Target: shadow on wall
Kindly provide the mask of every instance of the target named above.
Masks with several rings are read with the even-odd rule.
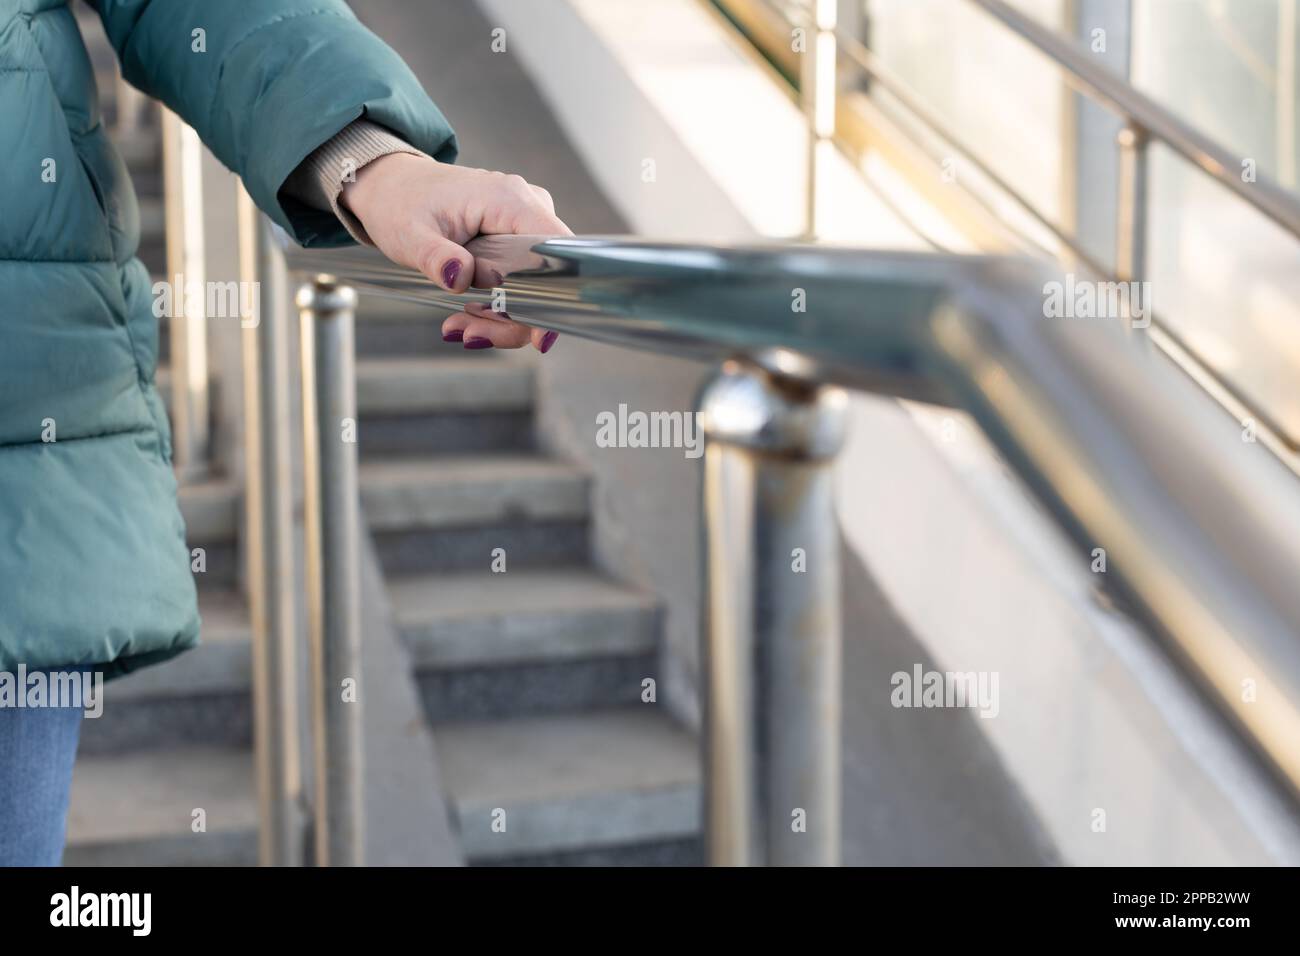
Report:
[[[938,669],[849,547],[841,546],[844,610],[844,791],[843,795],[844,863],[850,865],[1057,865],[1062,862],[1050,839],[982,733],[977,712],[966,708],[904,709],[891,705],[891,675],[897,672],[911,673],[918,663],[925,671]]]

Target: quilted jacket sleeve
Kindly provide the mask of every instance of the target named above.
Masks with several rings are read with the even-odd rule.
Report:
[[[280,191],[302,160],[357,118],[365,116],[441,162],[455,160],[457,146],[453,130],[401,59],[361,23],[341,0],[87,0],[99,13],[129,83],[163,102],[192,126],[217,157],[240,177],[255,203],[304,245],[329,246],[352,242],[346,230],[332,213],[311,208]]]

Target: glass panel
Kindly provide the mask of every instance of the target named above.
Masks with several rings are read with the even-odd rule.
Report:
[[[1296,440],[1300,440],[1300,243],[1214,182],[1163,148],[1152,153],[1152,203],[1149,239],[1153,305],[1159,315],[1199,357]],[[1297,181],[1296,142],[1296,0],[1137,0],[1134,7],[1134,84],[1235,153],[1252,161],[1256,171],[1294,189]]]
[[[1225,146],[1256,161],[1258,170],[1294,189],[1300,169],[1297,163],[1297,98],[1300,93],[1296,66],[1300,45],[1297,33],[1297,0],[1136,0],[1134,8],[1135,53],[1133,83]]]
[[[1164,323],[1184,340],[1188,347],[1239,392],[1280,424],[1293,440],[1300,441],[1300,243],[1224,188],[1162,147],[1154,147],[1151,156],[1151,203],[1149,271],[1153,307]]]
[[[1050,219],[1060,222],[1062,187],[1062,131],[1064,100],[1059,71],[1001,24],[966,0],[867,0],[869,46],[976,155],[1021,192]],[[1058,30],[1064,22],[1064,0],[1022,0],[1015,5]]]

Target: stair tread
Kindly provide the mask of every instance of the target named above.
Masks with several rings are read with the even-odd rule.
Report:
[[[411,647],[415,665],[422,668],[461,667],[651,653],[656,647],[658,602],[653,596],[611,580],[588,568],[415,574],[389,578],[388,591],[399,631]]]
[[[521,717],[516,719],[439,725],[434,730],[447,788],[458,801],[532,802],[603,793],[622,793],[697,785],[699,781],[698,751],[692,737],[657,710],[653,704],[578,714]]]
[[[251,683],[251,622],[247,601],[241,593],[232,589],[204,590],[198,592],[198,603],[202,624],[200,645],[160,667],[145,668],[106,685],[106,707],[111,720],[111,705],[133,700],[186,697],[192,695],[247,692]]]
[[[369,526],[375,530],[471,526],[511,520],[542,521],[586,519],[588,506],[588,477],[582,469],[569,463],[532,454],[479,454],[375,459],[361,462],[359,472],[362,504]]]
[[[583,608],[591,609],[652,608],[658,604],[653,596],[610,579],[589,568],[531,569],[494,573],[490,571],[404,575],[391,579],[388,586],[399,621],[449,619],[490,614],[507,614]],[[493,595],[489,602],[482,597],[489,593]]]
[[[530,453],[492,453],[486,454],[432,456],[377,459],[360,463],[360,474],[362,481],[374,484],[391,483],[404,483],[413,481],[448,483],[483,477],[499,477],[502,472],[522,477],[551,476],[585,478],[586,474],[580,466],[561,460]]]
[[[231,643],[251,641],[251,625],[249,607],[244,594],[232,589],[220,589],[211,591],[201,591],[198,595],[198,604],[202,622],[202,637],[204,641]]]
[[[161,165],[161,134],[158,126],[141,124],[129,137],[115,137],[115,146],[129,168],[150,167]]]
[[[195,745],[175,749],[80,757],[75,766],[68,814],[67,833],[70,846],[166,837],[204,837],[191,831],[193,810],[204,809],[208,833],[256,828],[258,819],[251,752],[240,749]]]
[[[142,241],[146,237],[162,237],[165,232],[165,209],[164,202],[161,196],[140,195],[138,199],[140,230]]]
[[[205,541],[229,541],[236,536],[238,525],[239,488],[231,478],[216,477],[184,482],[178,488],[178,500],[185,521],[188,541],[192,544]]]
[[[358,410],[365,413],[432,411],[515,411],[529,409],[533,403],[533,371],[527,364],[505,359],[468,362],[462,357],[422,357],[361,357],[356,362]]]
[[[650,704],[574,715],[531,717],[498,721],[437,725],[434,730],[444,783],[454,806],[464,850],[468,858],[489,859],[694,836],[699,830],[700,772],[695,740]],[[506,831],[492,828],[499,810],[505,810]]]

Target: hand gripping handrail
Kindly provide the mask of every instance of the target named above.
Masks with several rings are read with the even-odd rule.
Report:
[[[1292,473],[1136,332],[1116,320],[1047,318],[1043,300],[1059,274],[1030,259],[880,252],[793,245],[711,247],[602,238],[492,237],[473,241],[478,277],[494,288],[449,295],[418,274],[364,253],[290,251],[290,268],[334,276],[361,289],[453,310],[469,302],[493,302],[517,320],[609,343],[726,363],[703,397],[707,435],[719,454],[705,457],[710,593],[706,645],[710,668],[706,698],[710,847],[714,862],[833,862],[835,850],[799,850],[782,843],[796,798],[835,818],[838,805],[821,790],[837,787],[838,702],[837,667],[838,596],[789,583],[789,521],[828,558],[833,520],[819,469],[836,451],[843,402],[837,386],[926,399],[966,409],[1091,563],[1095,548],[1106,550],[1105,582],[1183,661],[1296,792],[1300,791],[1300,492]],[[781,790],[786,772],[811,782],[802,794]],[[764,710],[763,741],[741,725]],[[820,662],[813,679],[798,667],[800,653]],[[818,701],[828,702],[819,721],[809,714]],[[806,675],[797,692],[785,682]]]

